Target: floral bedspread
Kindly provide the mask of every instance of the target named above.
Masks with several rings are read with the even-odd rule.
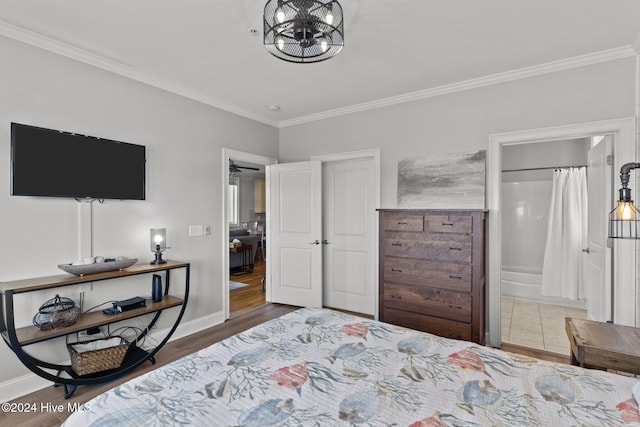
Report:
[[[452,426],[520,425],[526,426],[617,425],[640,425],[638,406],[630,391],[636,379],[566,365],[550,363],[481,346],[469,342],[452,340],[330,310],[302,309],[267,322],[114,388],[89,402],[86,411],[75,411],[63,426],[158,426],[162,425],[239,426]]]

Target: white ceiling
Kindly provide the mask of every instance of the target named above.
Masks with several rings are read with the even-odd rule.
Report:
[[[267,53],[262,44],[262,16],[265,0],[0,0],[0,34],[17,39],[275,126],[285,126],[322,117],[414,99],[503,79],[633,55],[640,33],[640,0],[342,0],[345,18],[345,47],[336,58],[316,64],[294,64],[279,60]],[[260,30],[258,38],[250,34],[251,27]],[[281,107],[279,112],[268,111],[273,104]]]

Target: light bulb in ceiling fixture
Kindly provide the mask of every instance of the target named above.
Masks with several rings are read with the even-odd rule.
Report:
[[[329,46],[328,47],[328,42],[326,38],[322,37],[324,38],[322,38],[318,40],[318,44],[323,53],[327,51]]]
[[[334,18],[332,12],[328,12],[325,17],[325,20],[324,20],[326,24],[331,25],[333,24],[333,20]]]
[[[276,40],[276,44],[279,50],[283,50],[284,48],[285,42],[283,37],[277,37]]]
[[[280,24],[284,22],[286,17],[285,14],[284,10],[282,8],[278,8],[275,13],[275,19],[278,24]]]

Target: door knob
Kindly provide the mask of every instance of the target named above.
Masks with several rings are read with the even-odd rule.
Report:
[[[325,245],[330,244],[327,239],[323,239],[321,243]]]
[[[320,241],[318,240],[313,241],[315,242],[311,242],[308,244],[313,245],[319,245],[320,243]]]
[[[590,253],[590,249],[589,248],[585,248],[581,250],[583,251],[581,252]]]

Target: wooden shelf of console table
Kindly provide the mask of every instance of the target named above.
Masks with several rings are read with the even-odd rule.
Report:
[[[0,283],[0,293],[4,295],[8,292],[16,294],[54,288],[85,283],[93,282],[117,278],[163,271],[187,266],[187,263],[174,261],[168,261],[164,264],[155,265],[145,264],[135,264],[123,270],[117,270],[81,276],[77,276],[69,274],[64,274],[5,282]]]
[[[86,330],[95,327],[117,322],[155,312],[182,305],[183,300],[166,294],[161,302],[153,302],[148,299],[146,307],[139,308],[112,315],[106,315],[101,311],[82,314],[74,324],[65,327],[44,331],[35,326],[29,326],[16,329],[16,333],[19,343],[23,346]],[[2,333],[8,338],[7,332]]]
[[[25,366],[41,377],[53,381],[55,385],[64,385],[65,398],[70,398],[78,385],[99,383],[115,379],[147,361],[155,362],[154,356],[164,346],[176,329],[184,313],[188,299],[189,289],[190,263],[175,261],[168,261],[160,265],[145,264],[136,264],[125,269],[79,276],[65,274],[0,283],[0,335]],[[147,306],[108,316],[101,311],[82,314],[74,324],[66,327],[43,331],[34,326],[15,328],[14,311],[14,296],[27,293],[80,284],[161,272],[165,275],[163,298],[160,302],[147,301]],[[165,336],[152,351],[145,351],[133,345],[124,361],[120,367],[86,376],[77,376],[70,365],[61,365],[41,360],[25,352],[22,347],[32,344],[72,334],[98,326],[106,325],[149,314],[153,314],[146,329],[138,336],[133,344],[141,340],[155,324],[163,310],[179,306],[180,310],[175,321]],[[170,271],[184,268],[184,295],[182,299],[169,294],[170,284]],[[50,373],[57,370],[57,374]]]
[[[571,346],[571,364],[579,366],[605,370],[609,369],[636,374],[640,374],[640,328],[626,326],[588,320],[571,318],[567,317],[565,321],[566,332]]]

